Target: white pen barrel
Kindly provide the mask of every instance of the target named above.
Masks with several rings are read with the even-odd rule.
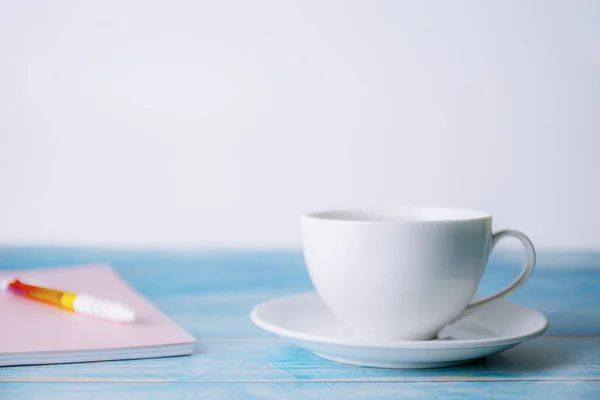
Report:
[[[107,320],[118,322],[134,322],[136,317],[134,311],[122,304],[97,298],[84,294],[78,294],[73,301],[73,310],[77,313],[93,316]]]

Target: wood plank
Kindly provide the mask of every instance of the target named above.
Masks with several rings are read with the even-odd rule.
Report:
[[[14,367],[0,368],[0,382],[243,382],[342,382],[395,381],[399,382],[418,381],[473,381],[528,380],[550,381],[557,380],[600,380],[600,338],[587,337],[583,339],[542,337],[497,355],[462,366],[440,369],[418,370],[401,370],[362,368],[329,362],[277,339],[251,340],[217,340],[201,341],[194,356],[159,359],[46,366]]]
[[[297,251],[137,251],[67,248],[0,247],[0,269],[24,268],[104,262],[112,264],[126,280],[198,338],[207,337],[268,337],[269,334],[255,327],[248,318],[249,312],[257,303],[274,297],[312,290],[312,286],[305,270],[301,254]],[[600,335],[600,253],[540,253],[539,266],[528,284],[519,292],[512,296],[511,300],[539,309],[548,317],[550,324],[548,335]],[[481,293],[491,293],[510,281],[517,273],[519,260],[510,253],[493,256],[481,286]]]
[[[392,382],[348,383],[242,383],[235,384],[213,383],[170,384],[92,383],[48,383],[28,384],[18,383],[0,384],[0,398],[15,400],[53,399],[58,398],[62,400],[99,399],[113,398],[127,400],[166,398],[171,399],[223,399],[236,400],[269,399],[273,400],[312,399],[402,399],[408,400],[435,399],[443,400],[478,399],[485,398],[497,400],[529,399],[560,400],[568,399],[597,400],[600,387],[600,381],[589,381],[585,382],[491,382],[484,385],[478,382],[447,382],[443,383],[423,382],[410,382],[396,383]]]

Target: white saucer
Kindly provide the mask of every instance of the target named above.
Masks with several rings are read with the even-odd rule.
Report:
[[[306,293],[276,299],[262,303],[254,308],[251,314],[252,321],[263,329],[281,336],[296,345],[326,359],[337,362],[362,366],[392,368],[430,368],[450,366],[498,353],[543,334],[548,326],[547,319],[538,311],[507,301],[497,301],[453,324],[445,327],[439,334],[439,339],[428,341],[367,341],[355,338],[328,310],[316,293]]]

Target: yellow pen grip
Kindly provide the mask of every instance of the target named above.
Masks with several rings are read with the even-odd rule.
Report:
[[[62,307],[69,310],[74,311],[73,304],[77,294],[69,292],[63,292],[60,301]]]

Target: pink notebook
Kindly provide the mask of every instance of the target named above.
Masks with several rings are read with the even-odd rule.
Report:
[[[0,271],[0,281],[7,276],[35,279],[50,287],[78,293],[85,293],[110,300],[121,302],[134,309],[137,315],[136,323],[120,324],[78,314],[6,292],[0,292],[0,321],[4,321],[0,330],[0,366],[59,363],[161,357],[192,354],[196,340],[152,305],[123,281],[109,266],[90,266],[8,271]]]

